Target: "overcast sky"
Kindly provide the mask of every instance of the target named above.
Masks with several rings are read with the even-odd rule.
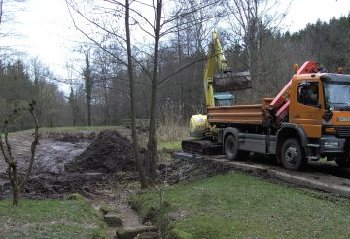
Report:
[[[82,36],[75,29],[72,25],[64,0],[28,0],[23,6],[25,10],[16,14],[17,23],[5,26],[3,27],[11,27],[12,32],[21,35],[20,39],[7,38],[0,41],[0,44],[10,45],[21,51],[26,52],[31,56],[38,56],[40,60],[52,69],[54,73],[63,77],[67,77],[65,67],[68,62],[72,61],[71,52],[71,48],[74,42],[82,40]],[[284,30],[289,30],[292,32],[299,30],[305,27],[307,23],[314,23],[319,19],[326,21],[334,17],[348,16],[350,9],[350,5],[349,0],[294,0],[290,8],[288,16],[283,22]],[[281,0],[282,3],[291,2],[288,0]]]

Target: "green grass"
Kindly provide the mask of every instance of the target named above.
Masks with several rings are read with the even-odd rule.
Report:
[[[101,216],[91,207],[89,203],[84,200],[31,200],[21,199],[19,207],[13,207],[10,200],[0,200],[0,238],[56,238],[106,238],[106,227]]]
[[[180,150],[181,148],[181,140],[174,140],[176,141],[159,142],[158,149],[160,150],[165,149],[176,150]]]
[[[169,187],[166,191],[165,199],[170,206],[168,211],[177,216],[177,219],[173,226],[178,230],[192,234],[194,239],[219,238],[337,238],[350,238],[350,202],[345,199],[331,197],[327,194],[291,188],[264,181],[257,178],[239,173],[231,173],[226,175],[213,177],[187,184],[181,184]],[[150,212],[150,208],[156,208],[159,203],[159,195],[153,191],[135,196],[131,199],[143,218]]]

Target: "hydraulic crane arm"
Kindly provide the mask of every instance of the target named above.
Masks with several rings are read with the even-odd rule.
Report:
[[[275,121],[277,125],[281,122],[288,116],[289,106],[290,105],[289,96],[290,88],[292,83],[291,79],[273,100],[270,104],[270,112],[274,115]],[[320,68],[318,63],[313,61],[307,61],[297,70],[296,74],[301,74],[316,73],[318,72]]]

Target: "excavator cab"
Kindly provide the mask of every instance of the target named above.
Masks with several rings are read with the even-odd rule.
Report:
[[[233,94],[229,93],[215,93],[214,96],[215,106],[231,106],[235,104],[235,99]]]

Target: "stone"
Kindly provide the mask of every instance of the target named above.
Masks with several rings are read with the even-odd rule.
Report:
[[[138,239],[158,239],[159,237],[158,233],[156,232],[150,231],[152,232],[144,232],[138,235],[137,238]]]
[[[122,220],[117,214],[111,212],[104,214],[104,221],[106,222],[108,226],[113,227],[121,227],[123,225]]]
[[[74,193],[72,194],[71,194],[67,196],[67,200],[85,200],[85,197],[78,193]]]
[[[118,228],[116,232],[117,238],[120,239],[132,239],[138,235],[143,233],[146,232],[157,232],[158,230],[156,227],[152,226],[143,226],[141,227],[136,227],[130,228],[132,227],[126,228]]]

